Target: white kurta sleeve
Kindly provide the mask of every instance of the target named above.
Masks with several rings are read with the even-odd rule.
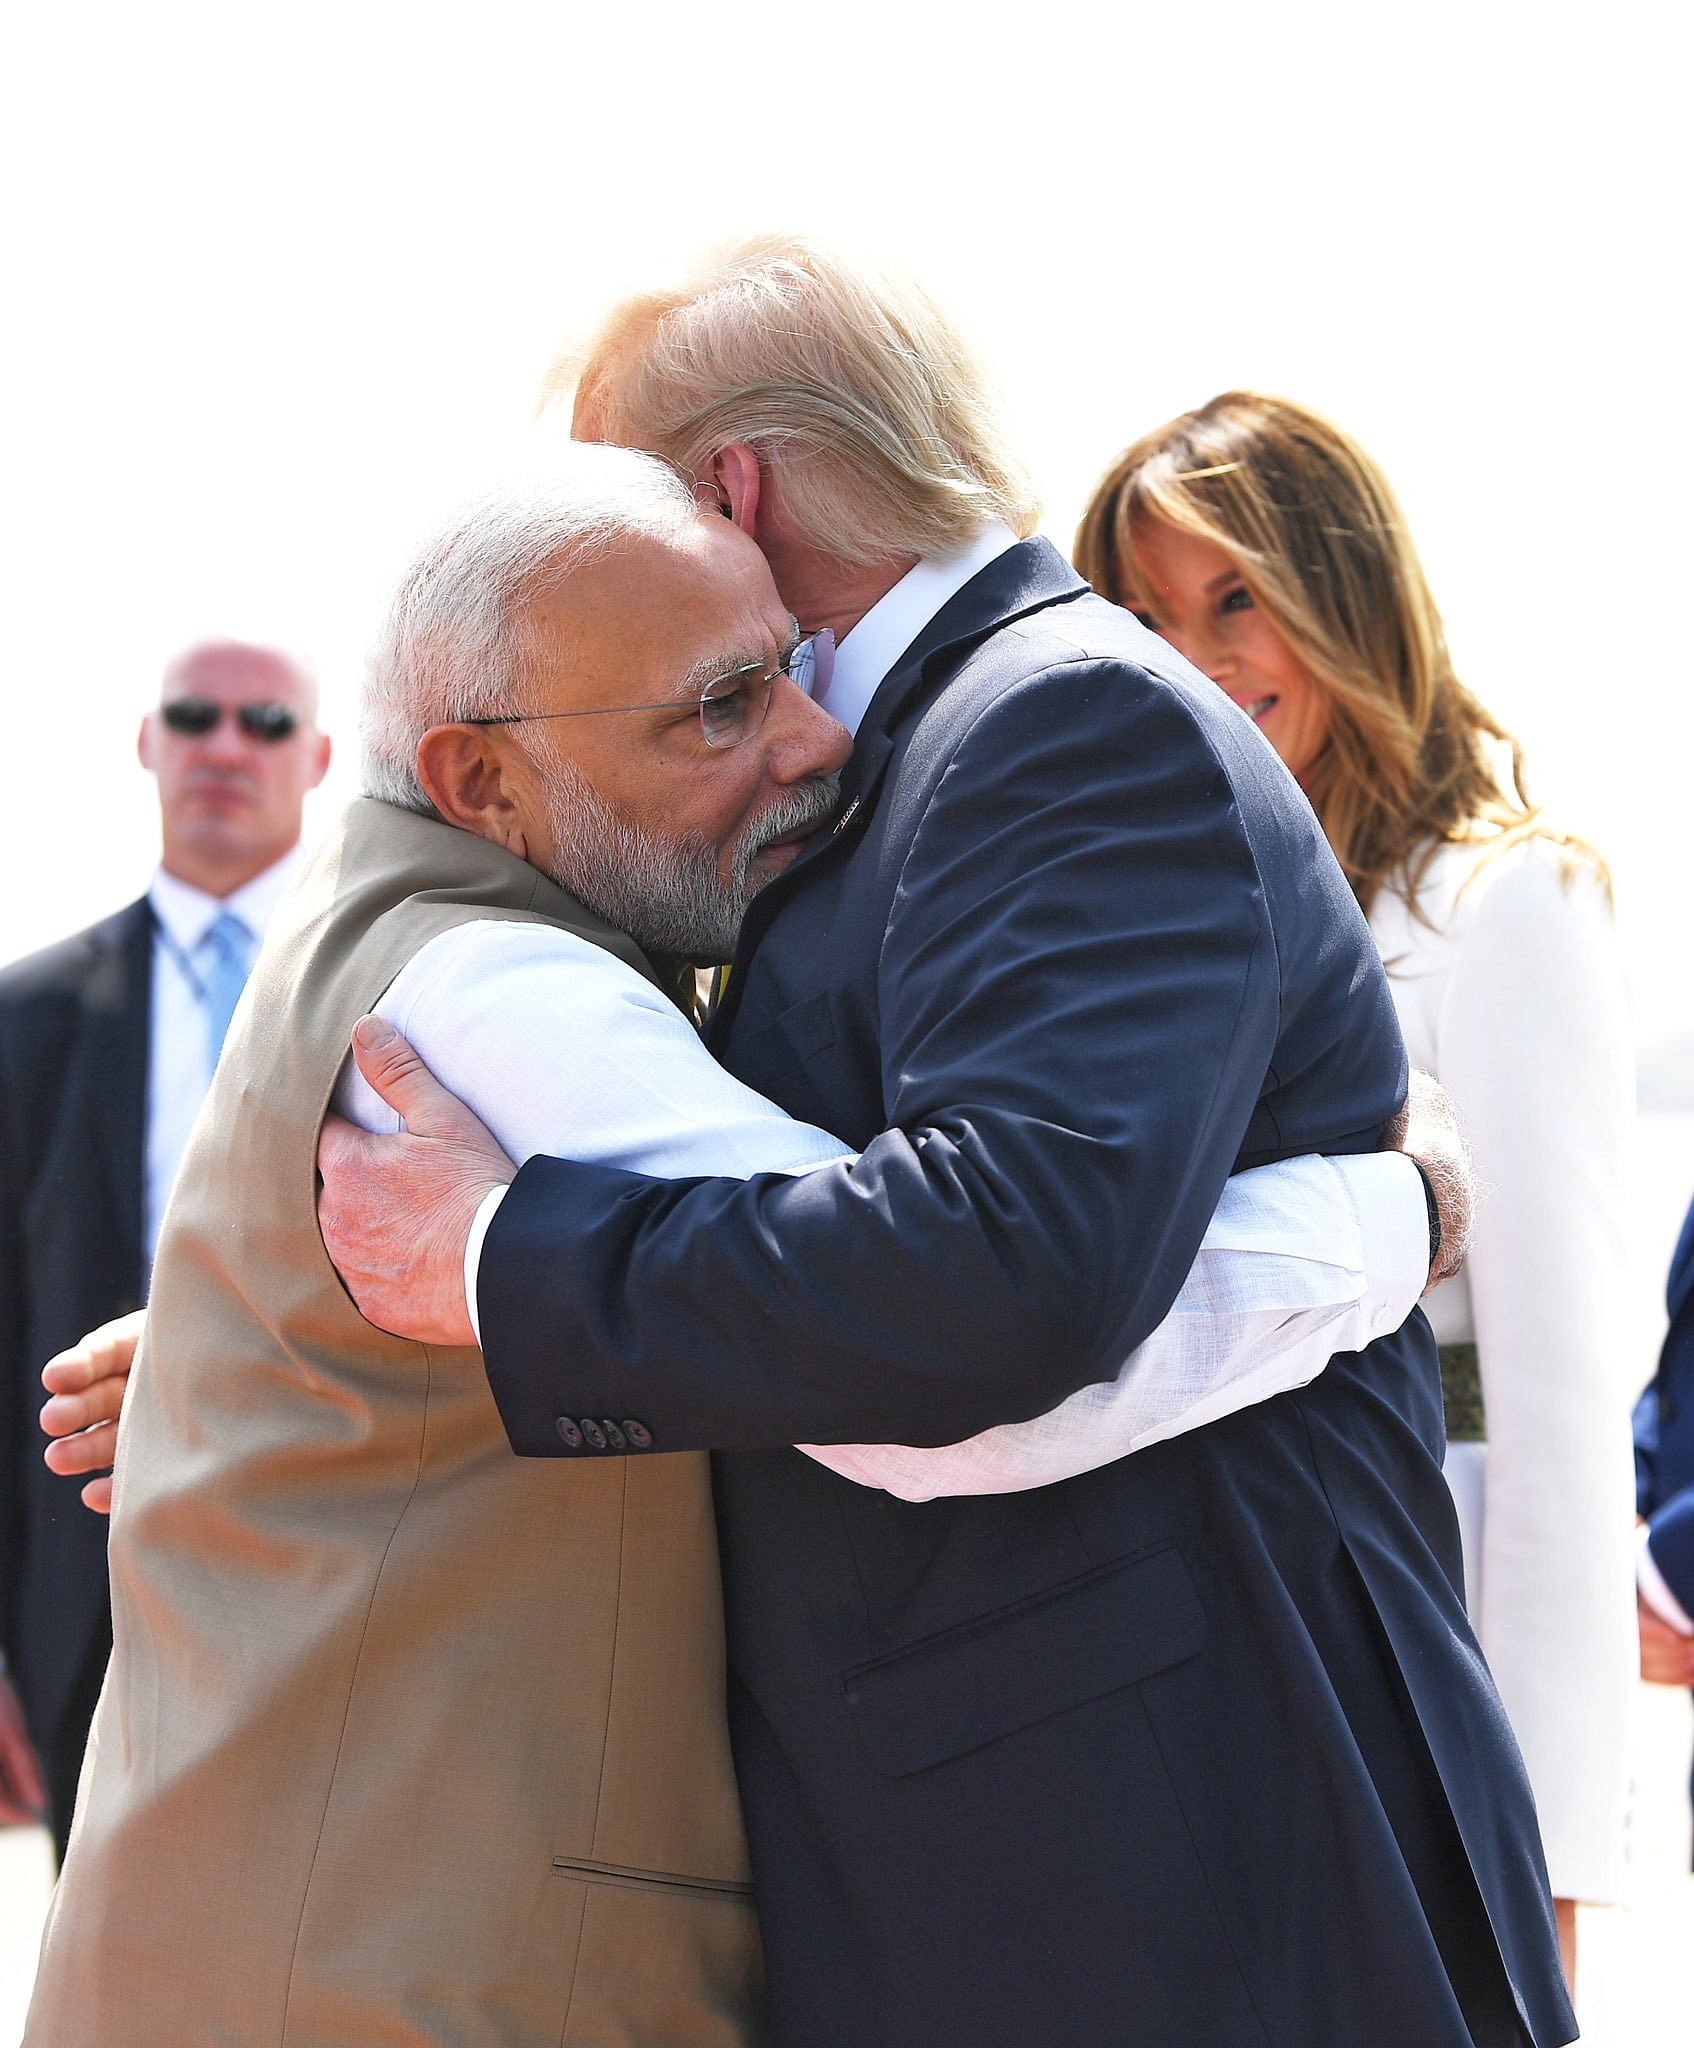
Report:
[[[1454,910],[1452,963],[1437,1020],[1438,1077],[1452,1093],[1472,1146],[1482,1195],[1467,1270],[1486,1409],[1487,1451],[1478,1632],[1524,1754],[1536,1797],[1555,1896],[1605,1902],[1621,1897],[1629,1722],[1635,1661],[1632,1453],[1627,1392],[1626,1194],[1633,1100],[1630,1028],[1610,910],[1598,881],[1586,870],[1568,878],[1552,846],[1535,841],[1485,864]]]
[[[1405,1319],[1427,1278],[1427,1217],[1417,1170],[1397,1154],[1339,1159],[1303,1157],[1232,1178],[1170,1314],[1108,1385],[1083,1390],[1054,1413],[939,1450],[884,1446],[801,1447],[842,1475],[911,1499],[1028,1489],[1073,1476],[1311,1381],[1337,1353],[1358,1349]],[[664,1176],[798,1172],[851,1154],[835,1137],[795,1120],[719,1068],[678,1010],[642,977],[601,949],[550,926],[487,921],[458,928],[426,946],[391,984],[377,1011],[407,1037],[439,1081],[477,1112],[514,1160],[562,1155]],[[365,1128],[394,1130],[398,1122],[350,1066],[336,1106]],[[503,1190],[483,1202],[466,1251],[467,1300],[475,1322],[475,1283],[480,1247]]]
[[[809,1455],[850,1479],[912,1501],[1025,1490],[1079,1475],[1309,1383],[1339,1354],[1358,1350],[1404,1322],[1428,1278],[1427,1208],[1417,1170],[1399,1154],[1340,1159],[1304,1157],[1233,1176],[1227,1183],[1196,1260],[1166,1318],[1109,1382],[1083,1388],[1045,1416],[988,1430],[952,1446],[924,1449],[895,1446],[801,1446]]]

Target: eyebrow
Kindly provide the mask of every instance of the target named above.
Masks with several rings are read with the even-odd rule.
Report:
[[[661,703],[693,703],[713,683],[749,670],[765,670],[765,656],[759,653],[743,652],[711,656],[696,664],[678,683],[672,699],[657,700]],[[804,636],[795,618],[789,614],[790,633],[781,658],[786,662]]]

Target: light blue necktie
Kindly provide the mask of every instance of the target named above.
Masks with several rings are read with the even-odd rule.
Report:
[[[203,983],[210,1063],[215,1066],[252,963],[253,937],[245,923],[235,914],[227,911],[220,914],[203,936],[196,950],[206,961]]]

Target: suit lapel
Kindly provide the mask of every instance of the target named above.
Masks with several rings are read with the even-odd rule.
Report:
[[[116,1223],[114,1265],[141,1298],[145,1278],[142,1239],[142,1208],[145,1177],[145,1128],[151,1015],[152,921],[146,898],[109,921],[99,937],[99,955],[83,988],[83,1038],[82,1085],[87,1097],[87,1123],[104,1167]]]
[[[1036,538],[1019,543],[999,556],[948,601],[895,664],[873,695],[855,738],[854,754],[842,778],[843,805],[834,836],[839,837],[849,822],[844,813],[856,805],[855,817],[869,808],[894,750],[894,735],[902,713],[943,667],[956,668],[970,649],[1019,617],[1084,594],[1088,587],[1045,539]]]
[[[967,651],[1016,619],[1082,595],[1089,587],[1050,542],[1038,538],[1008,548],[947,600],[886,675],[865,710],[854,744],[854,756],[841,785],[857,770],[861,751],[869,755],[869,741],[891,732],[909,701],[948,654],[955,669]]]
[[[856,840],[870,813],[894,752],[901,713],[931,687],[942,668],[955,669],[971,648],[1017,618],[1086,593],[1088,587],[1048,542],[1038,536],[1009,548],[950,598],[903,654],[876,689],[855,736],[853,755],[841,777],[841,802],[833,826],[810,844],[803,856],[757,895],[745,920],[730,981],[710,1024],[709,1043],[721,1050],[739,1004],[749,958],[782,902],[814,870]]]

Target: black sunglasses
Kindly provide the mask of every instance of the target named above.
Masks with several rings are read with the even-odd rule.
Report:
[[[215,731],[229,708],[244,733],[251,738],[271,745],[288,739],[300,725],[300,714],[288,705],[271,702],[252,703],[230,708],[206,698],[182,697],[160,705],[160,715],[168,730],[183,736],[200,737]]]

